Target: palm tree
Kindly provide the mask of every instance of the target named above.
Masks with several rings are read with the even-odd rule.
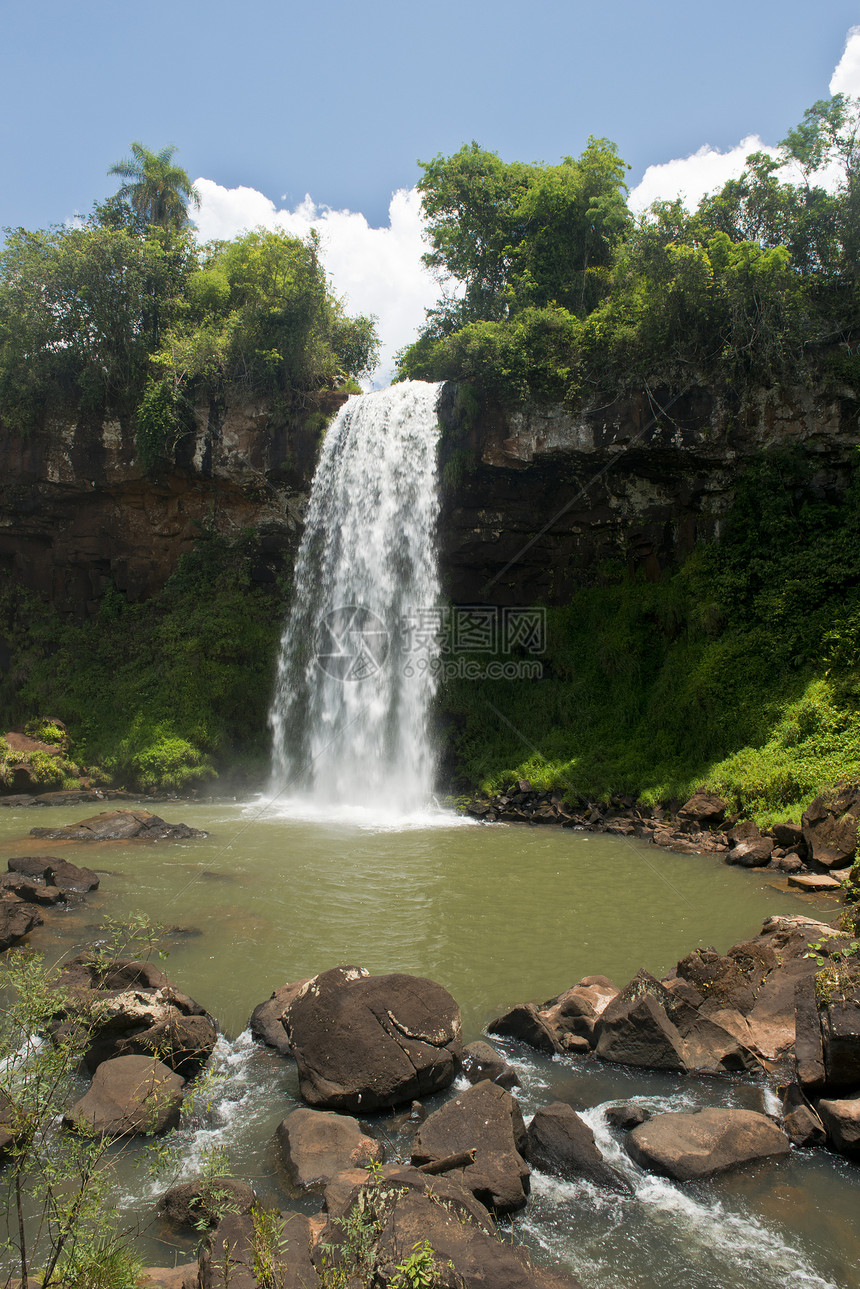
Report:
[[[132,208],[152,224],[165,228],[182,228],[188,221],[187,202],[197,209],[200,205],[200,195],[193,186],[186,171],[171,163],[177,149],[172,145],[155,154],[136,141],[130,145],[133,157],[114,164],[108,171],[108,175],[117,175],[126,180],[116,195],[128,201]]]

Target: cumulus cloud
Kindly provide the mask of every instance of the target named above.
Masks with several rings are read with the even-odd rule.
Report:
[[[847,34],[845,49],[841,58],[835,69],[829,84],[830,94],[842,93],[852,97],[860,95],[860,26],[853,26]]]
[[[256,227],[279,228],[298,236],[305,236],[313,229],[319,233],[323,260],[335,293],[344,300],[348,312],[376,315],[382,342],[379,366],[373,376],[373,388],[389,383],[392,374],[394,353],[415,338],[424,320],[424,310],[437,302],[439,286],[420,261],[426,247],[422,239],[423,225],[419,195],[415,189],[395,191],[390,201],[388,226],[373,229],[362,213],[316,206],[309,195],[292,210],[280,208],[263,194],[249,187],[225,188],[206,177],[194,181],[201,198],[200,209],[192,212],[201,240],[234,238],[241,231]]]
[[[692,155],[647,167],[640,183],[631,190],[629,201],[634,211],[641,212],[658,200],[670,200],[681,196],[689,209],[693,209],[703,196],[720,188],[730,179],[738,177],[744,169],[746,156],[758,151],[776,156],[777,149],[766,145],[758,135],[749,135],[733,148],[723,153],[705,144]]]

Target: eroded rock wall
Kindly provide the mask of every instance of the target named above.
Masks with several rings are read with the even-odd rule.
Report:
[[[692,388],[678,398],[660,388],[605,405],[573,410],[560,407],[513,410],[487,403],[474,407],[453,385],[446,387],[441,407],[444,429],[442,454],[443,502],[441,544],[446,589],[454,603],[563,603],[575,587],[591,580],[602,563],[615,560],[655,580],[666,565],[683,561],[698,541],[718,537],[741,471],[768,449],[799,445],[816,461],[815,488],[825,497],[836,497],[847,486],[850,456],[860,438],[858,400],[847,391],[842,398],[825,399],[808,390],[761,391],[742,407],[704,388]]]
[[[77,418],[48,422],[43,430],[24,437],[0,427],[4,467],[0,481],[0,563],[20,584],[50,600],[59,608],[81,616],[94,611],[108,587],[113,585],[133,601],[144,600],[160,589],[204,526],[229,536],[251,526],[261,531],[261,562],[253,574],[262,582],[274,580],[278,568],[291,566],[301,533],[302,518],[323,425],[342,403],[346,395],[326,394],[289,413],[247,396],[196,408],[194,431],[178,446],[177,465],[149,477],[137,461],[133,427],[127,423]]]

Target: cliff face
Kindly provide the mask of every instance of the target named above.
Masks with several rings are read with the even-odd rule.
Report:
[[[741,470],[767,449],[797,445],[817,461],[816,486],[824,497],[836,497],[847,483],[851,453],[860,438],[858,400],[850,395],[827,401],[808,391],[763,391],[741,410],[707,389],[693,388],[677,399],[660,390],[597,407],[512,410],[488,403],[474,406],[454,384],[443,390],[441,556],[446,593],[457,603],[561,603],[606,560],[620,561],[654,579],[666,564],[682,561],[697,541],[718,536]],[[250,399],[198,409],[195,430],[181,445],[176,466],[151,479],[136,464],[133,431],[129,425],[68,420],[26,439],[2,432],[5,469],[0,484],[0,563],[17,581],[77,615],[91,614],[111,583],[134,602],[158,591],[204,525],[228,535],[252,526],[260,532],[262,558],[253,576],[264,584],[293,563],[322,426],[346,396],[327,393],[303,411],[283,414]]]
[[[304,410],[284,415],[250,398],[196,409],[195,429],[179,446],[176,465],[151,478],[137,464],[133,429],[127,424],[82,419],[48,423],[43,431],[23,438],[2,430],[4,469],[0,489],[0,563],[17,581],[79,617],[92,612],[111,583],[135,602],[157,592],[204,525],[228,536],[250,526],[260,530],[262,558],[253,575],[261,582],[272,581],[282,567],[290,568],[301,533],[302,515],[323,424],[346,396],[326,393]]]
[[[447,592],[456,603],[564,603],[575,586],[593,579],[599,565],[611,559],[656,580],[665,564],[682,562],[698,541],[718,537],[740,472],[765,451],[798,446],[817,463],[814,485],[823,497],[834,498],[847,486],[850,456],[860,439],[858,400],[847,391],[842,399],[824,400],[809,391],[761,391],[741,409],[703,388],[693,388],[677,398],[662,390],[583,410],[551,409],[508,410],[496,405],[467,406],[455,387],[448,386],[442,399],[443,445],[442,559]]]

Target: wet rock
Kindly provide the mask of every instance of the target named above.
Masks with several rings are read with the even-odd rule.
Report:
[[[288,1115],[277,1128],[276,1135],[281,1157],[291,1180],[300,1191],[325,1186],[331,1179],[344,1170],[364,1167],[371,1162],[382,1162],[383,1154],[380,1144],[364,1132],[356,1119],[343,1114],[299,1108]]]
[[[568,1104],[556,1102],[537,1111],[528,1127],[527,1138],[527,1158],[534,1167],[571,1181],[583,1178],[615,1193],[629,1195],[633,1193],[633,1189],[625,1179],[604,1161],[601,1153],[595,1143],[592,1130]]]
[[[285,1017],[291,1003],[308,983],[308,978],[303,980],[285,985],[275,990],[269,999],[257,1006],[250,1017],[249,1026],[254,1038],[286,1056],[292,1056],[292,1049],[285,1027]]]
[[[508,1090],[521,1084],[514,1068],[506,1061],[488,1044],[482,1041],[475,1041],[464,1048],[462,1062],[462,1072],[472,1085],[486,1079]]]
[[[90,1088],[81,1099],[74,1104],[63,1119],[67,1126],[89,1133],[111,1137],[145,1134],[158,1134],[178,1126],[185,1084],[185,1080],[157,1059],[141,1056],[124,1056],[102,1063],[96,1071]]]
[[[367,1112],[431,1094],[450,1085],[462,1058],[460,1009],[445,988],[424,978],[397,974],[374,977],[359,967],[338,967],[311,979],[289,1005],[286,1016],[287,1035],[298,1066],[301,1096],[312,1106]]]
[[[628,1134],[627,1149],[634,1161],[647,1170],[682,1181],[697,1180],[764,1158],[778,1159],[788,1155],[790,1148],[788,1138],[769,1118],[752,1110],[733,1109],[707,1109],[693,1113],[673,1113],[656,1115],[646,1123],[635,1128]]]
[[[538,1006],[532,1003],[526,1003],[517,1005],[509,1011],[491,1022],[487,1027],[489,1033],[522,1041],[537,1050],[546,1052],[551,1054],[561,1050],[558,1041],[541,1015]]]
[[[802,861],[797,853],[791,852],[780,858],[778,865],[779,869],[787,874],[798,874],[804,866]]]
[[[457,1096],[428,1117],[416,1134],[412,1155],[412,1165],[424,1165],[469,1151],[475,1150],[475,1162],[451,1174],[488,1208],[502,1212],[514,1211],[525,1205],[529,1191],[530,1170],[524,1157],[527,1136],[519,1105],[511,1094],[486,1079]]]
[[[857,847],[857,831],[860,824],[860,788],[852,785],[844,785],[834,792],[822,794],[816,798],[802,815],[802,828],[809,855],[815,862],[827,868],[842,867],[851,863],[855,855]]]
[[[605,1112],[607,1121],[611,1127],[624,1131],[628,1131],[642,1123],[647,1122],[652,1116],[651,1111],[641,1106],[630,1104],[609,1106]]]
[[[62,1026],[73,1026],[82,1018],[92,1036],[84,1058],[87,1067],[93,1071],[103,1062],[120,1056],[141,1055],[158,1055],[163,1062],[187,1078],[195,1074],[210,1057],[217,1041],[217,1030],[213,1019],[191,998],[175,988],[166,975],[150,962],[127,959],[101,960],[88,952],[71,961],[60,975],[58,985],[66,991],[69,1000]]]
[[[8,862],[9,873],[18,873],[33,879],[41,880],[49,886],[54,886],[67,894],[83,894],[99,888],[99,878],[94,871],[88,868],[76,865],[60,858],[44,856],[13,857]]]
[[[492,1022],[488,1027],[488,1032],[518,1039],[538,1050],[554,1053],[575,1050],[578,1045],[570,1042],[571,1035],[587,1039],[586,1051],[593,1043],[595,1030],[599,1019],[609,1004],[618,994],[618,990],[609,979],[603,976],[588,976],[561,994],[540,1005],[532,1003],[520,1004]]]
[[[792,1143],[798,1147],[823,1145],[826,1140],[826,1132],[820,1117],[813,1108],[799,1084],[792,1084],[786,1089],[783,1100],[783,1128]]]
[[[823,1042],[815,986],[815,976],[810,974],[795,982],[795,1052],[797,1081],[806,1092],[822,1089],[825,1081]]]
[[[808,893],[837,892],[841,889],[841,882],[829,874],[818,873],[814,874],[804,874],[797,872],[791,872],[788,877],[788,886]]]
[[[211,1233],[199,1259],[199,1289],[260,1289],[261,1282],[254,1273],[256,1246],[253,1216],[245,1214],[226,1214]],[[277,1284],[278,1289],[316,1289],[319,1280],[311,1258],[311,1228],[309,1219],[301,1213],[283,1213],[281,1217],[281,1240],[270,1282]]]
[[[860,1093],[852,1097],[841,1099],[822,1099],[816,1108],[827,1133],[828,1140],[835,1151],[854,1156],[860,1154]]]
[[[597,1055],[608,1062],[647,1068],[685,1071],[687,1067],[685,1046],[683,1039],[659,1002],[650,995],[614,1002],[603,1017],[596,1047]]]
[[[67,903],[67,898],[65,892],[55,886],[49,886],[41,882],[17,873],[8,873],[0,877],[0,891],[7,892],[24,902],[49,907]]]
[[[535,1266],[523,1247],[500,1241],[486,1213],[462,1187],[449,1177],[425,1177],[412,1168],[396,1170],[379,1182],[358,1186],[347,1201],[344,1213],[363,1211],[379,1225],[371,1256],[374,1283],[385,1287],[392,1283],[394,1268],[405,1261],[417,1246],[427,1241],[434,1253],[433,1285],[439,1289],[570,1289],[580,1289],[579,1283],[569,1273]],[[337,1250],[344,1244],[344,1226],[333,1216],[321,1235],[313,1257],[320,1268],[329,1246],[334,1246],[335,1266],[339,1269]]]
[[[171,824],[145,810],[120,809],[104,812],[86,819],[77,824],[54,828],[35,828],[30,830],[30,836],[42,840],[70,840],[79,842],[122,841],[137,839],[150,841],[175,840],[204,837],[209,834],[182,824]]]
[[[9,895],[0,899],[0,951],[4,951],[19,942],[33,929],[43,924],[43,917],[32,904],[26,903]]]
[[[805,853],[806,846],[802,826],[790,821],[773,825],[771,831],[777,845],[781,847],[787,852]]]
[[[159,1213],[173,1226],[180,1229],[193,1228],[199,1230],[204,1226],[210,1228],[218,1223],[226,1211],[243,1214],[249,1212],[257,1199],[253,1188],[244,1181],[228,1177],[201,1178],[174,1186],[163,1195],[159,1205]]]

